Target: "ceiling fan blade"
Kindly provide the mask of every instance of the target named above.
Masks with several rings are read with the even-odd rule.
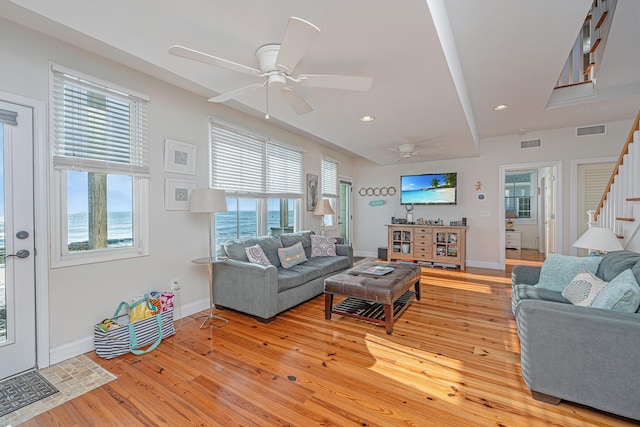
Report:
[[[294,17],[290,17],[281,44],[276,62],[277,68],[284,72],[289,73],[293,70],[308,48],[320,33],[320,29],[308,22],[299,18]]]
[[[373,82],[373,78],[368,76],[333,75],[325,75],[304,74],[297,76],[297,78],[301,84],[311,87],[315,87],[359,91],[367,91],[371,89]]]
[[[211,98],[207,101],[218,103],[224,102],[248,92],[264,87],[267,83],[267,81],[260,83],[256,83],[233,90],[219,95]]]
[[[260,70],[217,57],[178,45],[174,45],[169,48],[169,53],[173,55],[192,60],[232,70],[251,75],[261,75],[262,73]]]
[[[287,86],[286,86],[281,89],[281,93],[287,102],[296,113],[300,115],[309,113],[313,111],[313,108],[307,103],[305,99],[292,88]]]

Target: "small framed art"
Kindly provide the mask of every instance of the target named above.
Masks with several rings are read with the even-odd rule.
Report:
[[[165,139],[165,143],[164,170],[167,172],[191,175],[195,175],[196,171],[196,162],[197,146],[192,144],[185,143],[169,139]]]
[[[318,175],[312,174],[307,174],[307,193],[306,210],[311,211],[315,210],[318,200]]]
[[[192,190],[196,188],[196,180],[183,180],[167,178],[165,181],[165,210],[189,210],[189,203]]]

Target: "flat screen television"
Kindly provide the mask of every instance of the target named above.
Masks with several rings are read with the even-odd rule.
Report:
[[[428,173],[426,174],[401,176],[401,204],[406,205],[410,204],[417,205],[455,205],[457,202],[457,173]]]

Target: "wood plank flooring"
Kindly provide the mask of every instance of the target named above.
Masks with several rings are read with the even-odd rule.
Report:
[[[351,318],[335,316],[329,321],[324,319],[324,299],[322,295],[280,315],[271,323],[264,325],[249,317],[227,310],[222,313],[230,322],[222,328],[206,327],[201,331],[193,320],[180,326],[175,336],[165,340],[155,351],[143,356],[128,355],[105,361],[90,353],[89,357],[117,376],[116,380],[25,422],[23,426],[279,426],[631,426],[634,422],[582,406],[565,402],[555,406],[533,400],[520,375],[519,343],[510,309],[510,274],[504,271],[469,268],[464,272],[424,267],[421,282],[423,299],[414,302],[395,324],[393,336],[386,335],[385,328]]]

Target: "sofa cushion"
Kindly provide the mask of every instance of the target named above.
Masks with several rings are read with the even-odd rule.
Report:
[[[308,261],[304,263],[305,266],[309,266],[313,267],[318,268],[323,276],[331,274],[335,272],[349,268],[352,266],[349,257],[345,256],[329,256],[325,257],[315,256],[308,259]]]
[[[591,306],[595,308],[609,309],[615,311],[632,313],[636,311],[640,305],[640,287],[637,282],[633,273],[630,269],[626,269],[611,281],[607,285],[596,297]]]
[[[307,266],[306,263],[302,265],[296,265],[286,269],[282,267],[278,267],[278,293],[304,284],[310,281],[318,278],[322,276],[320,269],[311,266]]]
[[[253,245],[258,244],[262,247],[263,251],[271,264],[276,266],[280,265],[277,249],[282,247],[282,244],[278,238],[271,236],[264,236],[262,237],[252,237],[244,239],[228,241],[224,244],[224,248],[229,258],[245,262],[249,262],[245,248]]]
[[[307,257],[306,256],[301,241],[291,246],[278,249],[278,254],[281,266],[286,269],[287,269],[307,261]]]
[[[595,274],[602,259],[602,257],[597,256],[581,257],[561,255],[550,253],[542,265],[540,273],[539,281],[536,286],[557,291],[562,291],[577,274],[584,270],[588,271]]]
[[[266,256],[262,248],[259,244],[255,244],[257,245],[246,247],[245,249],[249,262],[258,264],[266,266],[272,265],[268,258]]]
[[[292,246],[296,243],[300,242],[304,248],[305,254],[307,258],[311,257],[311,236],[315,233],[312,231],[301,231],[294,233],[284,233],[279,236],[283,247],[287,247]]]
[[[592,273],[586,270],[577,274],[566,287],[562,290],[562,296],[569,300],[572,304],[580,306],[591,306],[596,298],[609,283],[597,277]]]
[[[596,275],[606,281],[611,281],[626,269],[632,269],[635,267],[634,274],[636,278],[636,281],[640,281],[640,254],[625,250],[608,252],[602,256],[602,261],[599,266]]]
[[[325,236],[311,235],[311,257],[330,256],[336,256],[336,238],[329,236]]]

